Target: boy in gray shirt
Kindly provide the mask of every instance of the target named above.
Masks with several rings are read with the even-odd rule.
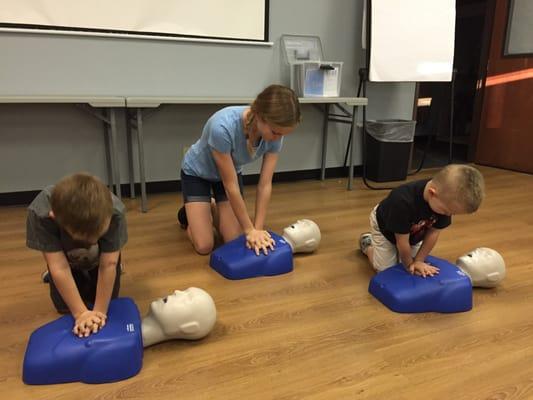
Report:
[[[75,320],[73,332],[80,337],[95,333],[105,325],[110,299],[118,296],[120,285],[120,251],[127,241],[127,230],[124,206],[98,178],[87,174],[79,173],[64,178],[55,185],[45,188],[33,201],[28,208],[27,225],[27,247],[41,251],[47,264],[50,278],[50,296],[58,312],[63,313],[71,312]],[[94,304],[93,309],[89,309],[89,304]]]

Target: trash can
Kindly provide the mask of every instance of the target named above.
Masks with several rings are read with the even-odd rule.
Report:
[[[366,144],[365,148],[366,154],[366,177],[371,180],[377,182],[397,181],[406,179],[409,165],[410,152],[414,137],[416,121],[410,120],[389,119],[385,120],[371,120],[366,122]]]

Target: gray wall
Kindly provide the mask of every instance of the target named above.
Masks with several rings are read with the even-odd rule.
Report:
[[[354,96],[357,88],[357,71],[364,58],[360,49],[362,2],[355,0],[270,0],[270,38],[274,43],[273,47],[243,45],[205,44],[171,41],[0,33],[0,95],[84,95],[253,96],[265,86],[276,82],[289,84],[279,45],[282,33],[321,36],[326,59],[332,61],[344,61],[341,95]],[[102,123],[75,105],[5,105],[0,105],[0,193],[39,189],[72,172],[84,170],[106,178]],[[193,143],[199,135],[204,121],[221,106],[201,105],[165,106],[145,120],[146,175],[148,181],[178,180],[183,149]],[[317,108],[306,104],[303,108],[304,121],[295,133],[286,138],[277,171],[293,171],[319,168],[321,145],[321,114]],[[368,118],[411,118],[414,91],[414,84],[373,84],[369,85]],[[327,167],[342,165],[348,131],[347,125],[331,124]],[[124,114],[119,112],[119,132],[122,182],[126,181],[127,166],[124,127]],[[244,173],[257,173],[259,164],[248,166]],[[356,155],[356,164],[360,164],[360,151]]]

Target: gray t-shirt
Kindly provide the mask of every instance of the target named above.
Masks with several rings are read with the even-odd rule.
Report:
[[[89,270],[98,267],[100,252],[114,252],[120,250],[128,240],[124,205],[116,196],[112,195],[113,205],[113,213],[108,231],[101,237],[96,244],[90,246],[76,241],[48,215],[51,210],[50,199],[53,186],[49,186],[39,193],[28,208],[26,239],[27,247],[44,252],[52,252],[63,251],[71,267],[80,270]]]

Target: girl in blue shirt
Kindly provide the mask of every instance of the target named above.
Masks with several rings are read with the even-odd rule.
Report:
[[[182,163],[181,181],[184,205],[178,212],[178,218],[182,227],[186,229],[190,239],[196,251],[201,254],[207,254],[212,251],[214,244],[213,228],[214,224],[211,202],[212,196],[215,201],[218,222],[216,226],[225,243],[245,233],[247,246],[258,254],[261,250],[266,254],[275,244],[270,235],[263,227],[271,194],[272,178],[282,145],[283,136],[290,134],[300,122],[300,110],[297,96],[291,89],[278,85],[271,85],[262,91],[250,106],[239,106],[227,107],[215,113],[205,124],[201,137],[187,152]],[[254,221],[248,215],[243,197],[242,166],[262,157],[262,164],[257,191]]]

